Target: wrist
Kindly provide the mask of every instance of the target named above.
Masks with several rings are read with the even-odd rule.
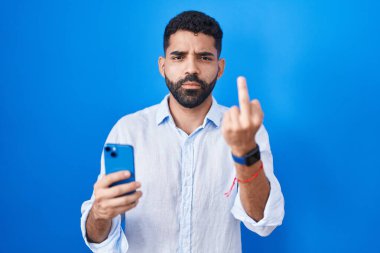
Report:
[[[233,147],[231,147],[231,150],[232,154],[238,157],[241,157],[245,155],[257,147],[257,143],[254,141],[249,143],[248,143],[244,145]]]
[[[232,152],[232,157],[235,163],[236,164],[241,166],[250,167],[257,163],[257,162],[261,160],[260,149],[258,145],[256,144],[255,146],[243,155],[238,156],[233,153]],[[240,151],[239,154],[242,154],[242,151]]]
[[[243,180],[250,177],[257,172],[260,171],[261,167],[263,167],[263,162],[260,160],[256,162],[251,166],[242,168],[243,167],[236,167],[236,177]]]
[[[249,168],[243,169],[237,169],[236,172],[236,177],[238,182],[241,183],[247,183],[254,179],[254,178],[258,177],[261,172],[260,172],[263,168],[263,164],[261,160],[257,162],[256,161],[255,165]]]
[[[108,219],[98,214],[96,208],[93,206],[90,210],[89,215],[89,219],[93,220],[94,221],[99,224],[104,224],[111,223],[112,221],[112,219]]]
[[[86,234],[87,240],[91,243],[100,243],[107,239],[108,236],[110,232],[112,225],[112,219],[106,219],[97,217],[96,212],[95,214],[93,208],[91,208],[88,217],[86,221]]]

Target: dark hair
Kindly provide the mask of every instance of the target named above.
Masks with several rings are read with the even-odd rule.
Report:
[[[171,35],[175,33],[179,30],[189,31],[195,33],[203,33],[207,35],[212,36],[215,40],[215,47],[219,58],[221,52],[222,46],[222,41],[223,33],[220,27],[218,22],[213,18],[209,16],[204,13],[197,11],[184,11],[176,16],[170,20],[165,29],[164,36],[164,54],[169,45],[169,39]]]

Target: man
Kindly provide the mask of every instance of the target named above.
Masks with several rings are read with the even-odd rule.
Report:
[[[263,114],[258,100],[250,101],[245,78],[238,77],[239,108],[235,106],[229,109],[218,104],[211,94],[217,80],[223,75],[225,60],[220,58],[222,31],[215,20],[201,12],[186,11],[173,18],[166,27],[164,35],[164,57],[160,57],[158,63],[160,73],[164,78],[171,93],[159,104],[121,118],[109,133],[106,143],[131,144],[134,148],[136,182],[110,187],[115,182],[128,178],[130,174],[125,171],[105,175],[104,159],[102,154],[100,175],[95,185],[92,198],[82,205],[81,227],[84,239],[93,252],[128,252],[132,253],[173,252],[241,252],[240,221],[244,223],[247,228],[262,236],[267,236],[281,223],[284,215],[284,202],[279,183],[273,173],[273,165],[267,132],[262,124]],[[125,214],[125,231],[121,226],[121,219]],[[132,194],[124,194],[137,190]]]

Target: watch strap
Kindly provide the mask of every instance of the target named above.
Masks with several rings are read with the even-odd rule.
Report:
[[[234,162],[245,166],[250,166],[252,165],[261,159],[259,146],[258,144],[255,148],[242,157],[236,156],[233,153],[232,156]]]

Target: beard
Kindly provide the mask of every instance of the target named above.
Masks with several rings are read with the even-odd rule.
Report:
[[[209,96],[213,90],[215,86],[217,79],[217,74],[215,77],[210,83],[208,83],[198,78],[198,76],[194,74],[191,74],[176,82],[173,82],[167,78],[166,74],[165,77],[166,84],[169,90],[179,104],[186,108],[194,108],[198,106],[204,102]],[[200,88],[196,89],[185,89],[181,86],[186,82],[194,82],[200,85]]]

